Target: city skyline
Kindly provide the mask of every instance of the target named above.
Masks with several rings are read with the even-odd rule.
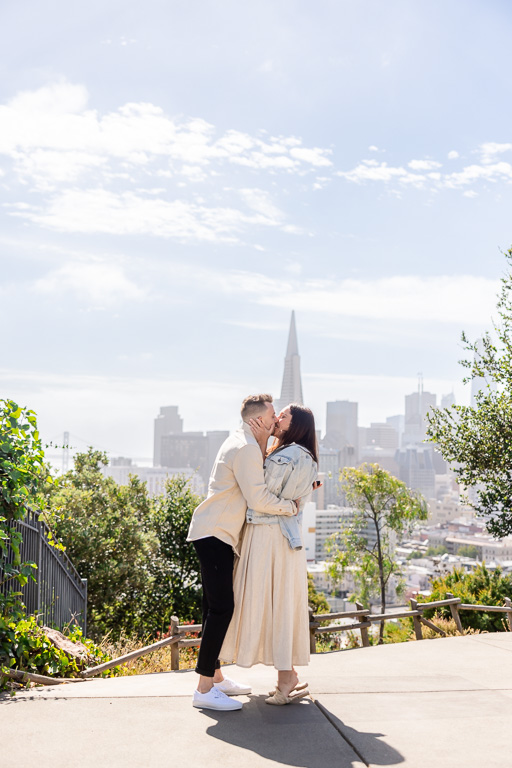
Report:
[[[458,403],[469,402],[469,390],[462,385],[460,332],[475,340],[492,326],[500,280],[507,266],[501,251],[511,246],[512,162],[508,93],[508,44],[512,27],[512,8],[501,0],[411,3],[407,0],[329,1],[314,7],[303,0],[247,6],[227,0],[189,4],[150,0],[142,7],[97,0],[73,9],[62,0],[23,3],[0,8],[0,37],[5,62],[0,87],[0,298],[7,327],[0,370],[0,393],[36,411],[43,440],[60,442],[65,431],[114,454],[152,456],[152,422],[161,405],[177,403],[189,431],[235,429],[240,401],[251,391],[279,392],[290,311],[296,310],[305,401],[324,430],[326,401],[357,400],[362,426],[402,412],[404,396],[416,390],[417,374],[422,371],[426,389],[441,396],[454,390]]]

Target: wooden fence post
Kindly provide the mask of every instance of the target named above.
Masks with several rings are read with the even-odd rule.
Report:
[[[369,637],[368,632],[368,627],[361,627],[360,629],[362,645],[364,647],[369,647],[370,645]],[[361,611],[359,610],[364,610],[363,604],[359,602],[355,602],[356,610]],[[361,621],[365,621],[365,617],[361,617]]]
[[[171,645],[171,671],[179,670],[179,640]],[[173,615],[171,618],[170,627],[171,635],[178,635],[179,631],[179,619]]]
[[[422,640],[423,638],[421,620],[420,622],[419,616],[413,616],[413,623],[416,640]],[[415,611],[418,610],[417,605],[417,601],[411,598],[410,600],[411,610]]]
[[[505,605],[510,608],[510,612],[507,613],[507,617],[510,631],[512,631],[512,601],[509,597],[505,597],[504,602],[505,600]]]
[[[308,607],[309,619],[310,645],[310,654],[316,654],[316,629],[319,623],[315,621],[313,608],[310,606]]]
[[[457,604],[450,604],[450,610],[458,631],[462,635],[464,633]],[[447,592],[445,596],[449,599],[454,599],[454,594]]]

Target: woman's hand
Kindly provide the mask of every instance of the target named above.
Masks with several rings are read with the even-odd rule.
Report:
[[[273,425],[267,428],[260,418],[255,419],[250,419],[248,423],[255,438],[262,452],[263,458],[265,458],[268,440],[273,431]]]

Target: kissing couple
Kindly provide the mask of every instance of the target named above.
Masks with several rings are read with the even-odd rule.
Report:
[[[251,693],[251,688],[223,676],[220,661],[234,662],[243,668],[260,663],[276,667],[278,677],[276,688],[265,702],[276,705],[286,704],[309,694],[306,684],[300,685],[295,666],[306,666],[310,658],[306,555],[301,536],[302,509],[312,489],[317,487],[318,456],[314,416],[309,408],[292,403],[276,415],[271,395],[261,394],[246,397],[241,406],[242,425],[221,446],[212,469],[206,498],[194,511],[188,535],[196,550],[200,562],[203,593],[202,637],[196,668],[199,679],[192,706],[218,710],[238,710],[243,704],[232,697]],[[274,440],[269,449],[268,440],[273,436]]]

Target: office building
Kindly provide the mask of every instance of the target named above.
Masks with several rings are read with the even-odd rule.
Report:
[[[156,467],[161,466],[161,439],[164,435],[175,434],[179,434],[183,432],[183,420],[179,415],[178,410],[178,406],[165,406],[160,408],[160,412],[154,421],[154,441],[153,464]]]
[[[404,433],[402,443],[403,446],[419,444],[423,442],[426,438],[427,414],[431,408],[436,407],[436,395],[423,390],[423,384],[420,377],[418,391],[405,396],[405,412]]]
[[[353,447],[356,462],[359,454],[358,425],[358,403],[345,400],[339,401],[328,402],[326,406],[326,433],[322,442],[326,447],[340,450],[348,446]]]
[[[399,479],[403,482],[410,488],[419,492],[427,499],[435,497],[435,472],[432,447],[419,445],[409,445],[397,451],[395,456],[399,469]]]
[[[286,406],[291,403],[303,404],[303,395],[300,366],[300,359],[298,348],[297,336],[294,310],[292,313],[286,355],[284,363],[284,369],[280,397],[274,402],[276,413]]]
[[[181,469],[198,473],[207,488],[210,473],[220,446],[229,435],[229,431],[183,432],[183,420],[179,415],[177,406],[160,407],[160,413],[154,422],[154,467]]]

